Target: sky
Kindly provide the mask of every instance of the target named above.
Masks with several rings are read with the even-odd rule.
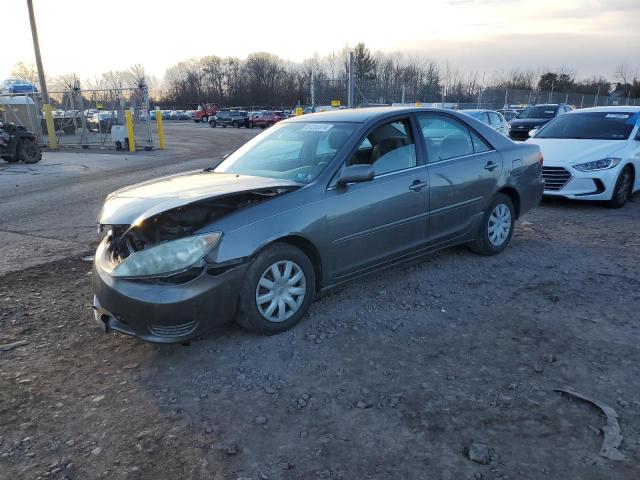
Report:
[[[165,69],[183,59],[208,55],[244,57],[251,52],[266,51],[294,61],[300,61],[315,54],[323,55],[363,41],[372,51],[394,52],[399,51],[426,56],[468,72],[475,71],[486,74],[515,67],[557,69],[562,66],[573,68],[581,78],[602,74],[611,79],[616,66],[625,62],[633,71],[640,68],[640,0],[405,0],[401,2],[370,0],[259,0],[222,1],[206,0],[33,0],[45,70],[48,76],[72,73],[87,79],[109,70],[121,70],[139,62],[150,73],[161,79]],[[35,63],[26,0],[1,0],[3,46],[0,56],[0,79],[8,77],[15,62]]]

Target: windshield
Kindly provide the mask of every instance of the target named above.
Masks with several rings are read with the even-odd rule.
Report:
[[[310,183],[320,174],[357,128],[357,124],[349,123],[308,123],[296,122],[276,124],[238,149],[216,168],[214,172],[240,174],[292,180],[303,183]]]
[[[636,118],[638,114],[629,113],[593,112],[573,113],[569,115],[564,115],[551,122],[536,135],[537,138],[578,139],[611,140],[626,140],[630,135],[634,127]]]
[[[552,118],[554,117],[556,106],[533,106],[527,108],[516,117],[518,119],[523,119]]]

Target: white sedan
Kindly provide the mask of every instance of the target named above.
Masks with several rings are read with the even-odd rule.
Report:
[[[555,119],[539,130],[530,132],[533,137],[526,141],[539,145],[544,156],[543,175],[545,182],[544,194],[550,196],[559,196],[576,200],[592,200],[605,201],[609,206],[618,208],[623,206],[632,194],[640,189],[640,107],[598,107],[572,111]]]

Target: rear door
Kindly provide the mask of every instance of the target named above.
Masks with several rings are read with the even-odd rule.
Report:
[[[416,145],[416,130],[409,116],[378,124],[367,133],[344,164],[373,164],[375,175],[373,181],[351,184],[341,187],[336,186],[334,181],[327,191],[327,219],[328,233],[331,243],[331,269],[334,279],[338,280],[424,247],[427,240],[429,200],[428,173],[422,159],[420,144]]]
[[[417,115],[419,129],[424,143],[427,157],[430,187],[430,203],[429,244],[436,244],[450,240],[465,234],[473,227],[474,223],[483,212],[497,188],[502,169],[501,155],[484,139],[464,122],[450,115],[442,113],[426,113]]]

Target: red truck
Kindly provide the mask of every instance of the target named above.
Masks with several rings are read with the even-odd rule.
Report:
[[[213,117],[216,115],[218,106],[212,103],[196,103],[190,105],[190,109],[194,110],[193,119],[195,123],[208,123],[209,117]]]
[[[280,111],[263,111],[250,118],[249,123],[249,128],[258,127],[262,128],[266,128],[276,123],[285,118],[284,113]]]

